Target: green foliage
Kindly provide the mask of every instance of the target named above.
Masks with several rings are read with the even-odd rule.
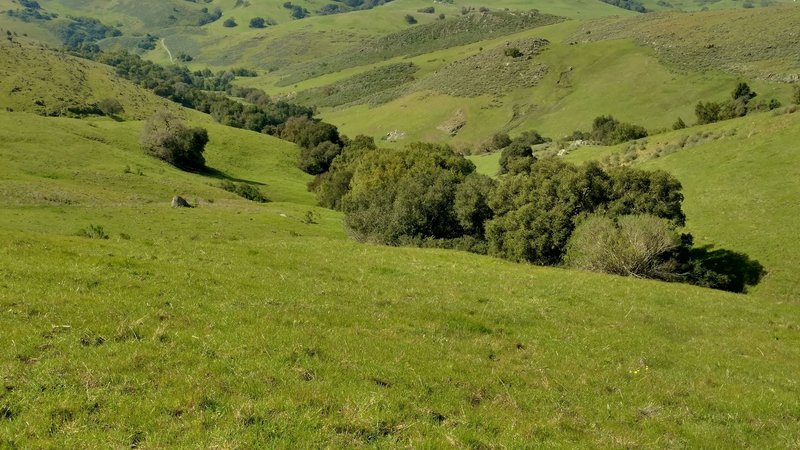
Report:
[[[304,148],[311,149],[326,141],[339,144],[341,140],[337,130],[333,125],[306,117],[291,117],[283,124],[278,129],[276,134],[281,138],[295,143]]]
[[[305,172],[312,175],[319,175],[328,170],[332,162],[341,152],[341,148],[339,145],[329,141],[323,141],[313,147],[309,147],[301,146],[298,162],[298,167]]]
[[[602,2],[621,8],[641,13],[645,13],[649,12],[641,2],[637,0],[601,0]]]
[[[530,167],[534,160],[534,153],[531,146],[521,141],[515,141],[503,149],[499,160],[500,170],[500,174],[505,174],[517,170],[513,168],[519,168],[518,170],[523,170]]]
[[[475,173],[470,173],[458,186],[456,190],[453,207],[458,223],[466,235],[473,237],[479,240],[483,240],[485,232],[484,228],[484,224],[493,217],[493,212],[488,203],[490,193],[496,184],[494,180],[486,176]]]
[[[700,125],[714,123],[720,120],[721,104],[714,102],[705,102],[699,101],[695,108],[695,112],[697,119],[697,124]]]
[[[742,100],[746,103],[748,102],[757,96],[757,93],[753,91],[748,84],[744,82],[740,82],[733,91],[731,95],[732,100]]]
[[[502,179],[488,199],[495,216],[486,226],[490,254],[515,261],[525,261],[546,265],[559,264],[565,252],[567,243],[576,225],[587,215],[600,212],[611,217],[636,214],[651,214],[668,220],[677,225],[683,224],[685,217],[681,209],[681,184],[664,172],[647,172],[630,168],[620,168],[606,173],[596,162],[579,167],[554,159],[544,159],[535,162],[524,171],[519,171]]]
[[[796,105],[800,105],[800,84],[795,84],[793,87],[793,91],[792,102]]]
[[[619,216],[616,220],[603,216],[593,216],[582,222],[575,230],[568,243],[565,262],[568,266],[579,269],[621,275],[666,280],[674,280],[678,278],[676,261],[671,256],[680,244],[680,238],[669,221],[650,215]]]
[[[396,245],[407,239],[446,239],[455,238],[462,235],[454,207],[457,188],[474,169],[474,165],[462,157],[455,155],[449,147],[418,143],[396,151],[375,151],[364,154],[355,165],[351,182],[351,189],[342,200],[342,209],[345,213],[345,224],[352,236],[359,240]]]
[[[283,5],[283,7],[289,10],[292,18],[295,19],[302,19],[310,14],[308,10],[301,6],[292,3],[287,1]]]
[[[87,228],[81,229],[75,234],[78,236],[83,237],[91,239],[96,239],[105,240],[109,239],[109,235],[104,230],[103,226],[97,225],[89,225]]]
[[[410,25],[413,25],[418,23],[417,19],[412,15],[408,14],[407,13],[404,17],[405,22]]]
[[[201,171],[205,169],[205,160],[203,153],[208,142],[208,132],[202,128],[189,128],[173,114],[167,111],[161,111],[152,116],[145,124],[140,140],[141,147],[148,153],[178,168],[188,171]]]
[[[219,185],[220,188],[226,191],[231,192],[245,199],[260,203],[267,203],[269,200],[257,187],[249,183],[239,182],[239,183],[228,180],[224,180]]]
[[[603,145],[615,145],[624,142],[643,138],[648,136],[647,130],[640,126],[622,122],[620,122],[610,115],[608,116],[600,116],[594,119],[593,124],[593,128],[589,136],[591,140],[601,143]]]
[[[97,19],[88,17],[69,17],[67,20],[58,22],[55,28],[55,32],[63,42],[66,47],[70,49],[79,49],[85,45],[89,45],[106,38],[121,36],[121,31],[113,27],[105,25]]]
[[[608,174],[611,180],[608,186],[607,201],[601,209],[608,215],[613,217],[625,215],[651,215],[668,220],[678,227],[685,224],[686,217],[682,209],[683,196],[681,183],[667,171],[659,170],[652,171],[638,169],[626,166],[609,169]]]
[[[250,28],[254,28],[259,29],[264,28],[267,26],[267,22],[264,18],[260,17],[255,17],[250,20],[249,25]]]
[[[327,171],[317,176],[310,185],[310,189],[316,194],[319,205],[327,208],[340,210],[342,198],[349,192],[355,164],[361,156],[377,149],[374,139],[360,134],[352,140],[347,142],[341,153],[333,161]]]
[[[681,117],[677,117],[679,118],[673,123],[672,128],[674,130],[678,130],[683,129],[688,127]]]
[[[157,95],[168,99],[187,107],[209,114],[220,123],[229,126],[260,132],[265,130],[272,131],[291,117],[311,117],[314,109],[282,101],[274,102],[262,91],[256,89],[236,88],[231,84],[236,75],[231,71],[226,71],[215,74],[209,70],[190,72],[187,67],[177,66],[164,67],[127,52],[96,52],[83,55],[116,68],[117,74],[151,90]],[[239,95],[253,101],[249,105],[231,98],[218,92],[207,91],[223,91],[232,95]]]
[[[118,100],[111,98],[106,98],[98,101],[97,106],[100,111],[105,115],[109,116],[113,116],[118,115],[124,112],[124,108]]]
[[[490,254],[514,261],[525,261],[546,265],[560,264],[567,242],[579,215],[591,213],[607,200],[609,177],[598,165],[594,164],[578,167],[553,159],[543,159],[532,164],[528,173],[519,173],[503,178],[489,198],[489,204],[494,212],[494,218],[485,225]]]
[[[722,120],[727,120],[738,117],[742,117],[746,115],[750,112],[769,109],[769,105],[765,103],[762,107],[751,102],[757,95],[749,86],[747,83],[740,82],[732,92],[730,100],[721,103],[709,102],[703,103],[701,100],[696,106],[695,111],[698,125],[713,123]]]
[[[223,23],[223,27],[230,28],[236,27],[238,25],[235,19],[233,18],[227,18]]]

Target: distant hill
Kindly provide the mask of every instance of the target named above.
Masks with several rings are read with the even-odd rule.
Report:
[[[123,109],[119,116],[139,120],[144,119],[160,109],[177,109],[174,104],[162,99],[116,75],[113,69],[107,66],[71,56],[62,51],[19,37],[11,41],[4,39],[0,42],[0,104],[7,109],[56,116],[76,116],[93,110],[102,99],[113,99],[119,102]]]

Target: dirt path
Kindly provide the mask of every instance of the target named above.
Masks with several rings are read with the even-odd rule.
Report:
[[[166,45],[165,40],[163,37],[160,42],[165,51],[167,52],[171,63],[174,63],[174,60],[171,52],[167,46]]]

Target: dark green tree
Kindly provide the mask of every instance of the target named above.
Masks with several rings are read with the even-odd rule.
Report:
[[[203,154],[205,147],[209,140],[207,132],[204,128],[189,128],[184,122],[168,111],[161,111],[153,116],[146,122],[140,138],[140,145],[146,152],[183,170],[197,172],[205,169],[205,160]]]

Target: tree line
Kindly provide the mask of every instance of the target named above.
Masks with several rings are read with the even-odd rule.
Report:
[[[757,282],[764,270],[758,263],[736,252],[725,252],[725,258],[738,258],[734,268],[720,262],[720,254],[694,247],[692,235],[678,233],[687,220],[682,208],[683,197],[681,184],[665,171],[646,171],[629,167],[603,169],[597,162],[576,166],[555,158],[538,159],[519,140],[507,156],[504,175],[497,180],[475,173],[475,165],[445,145],[413,143],[400,150],[379,150],[372,138],[341,139],[341,151],[330,160],[327,170],[319,174],[310,185],[321,206],[343,211],[346,230],[355,240],[391,245],[450,248],[491,255],[513,261],[555,266],[562,265],[623,275],[684,282],[715,288],[740,291]]]

